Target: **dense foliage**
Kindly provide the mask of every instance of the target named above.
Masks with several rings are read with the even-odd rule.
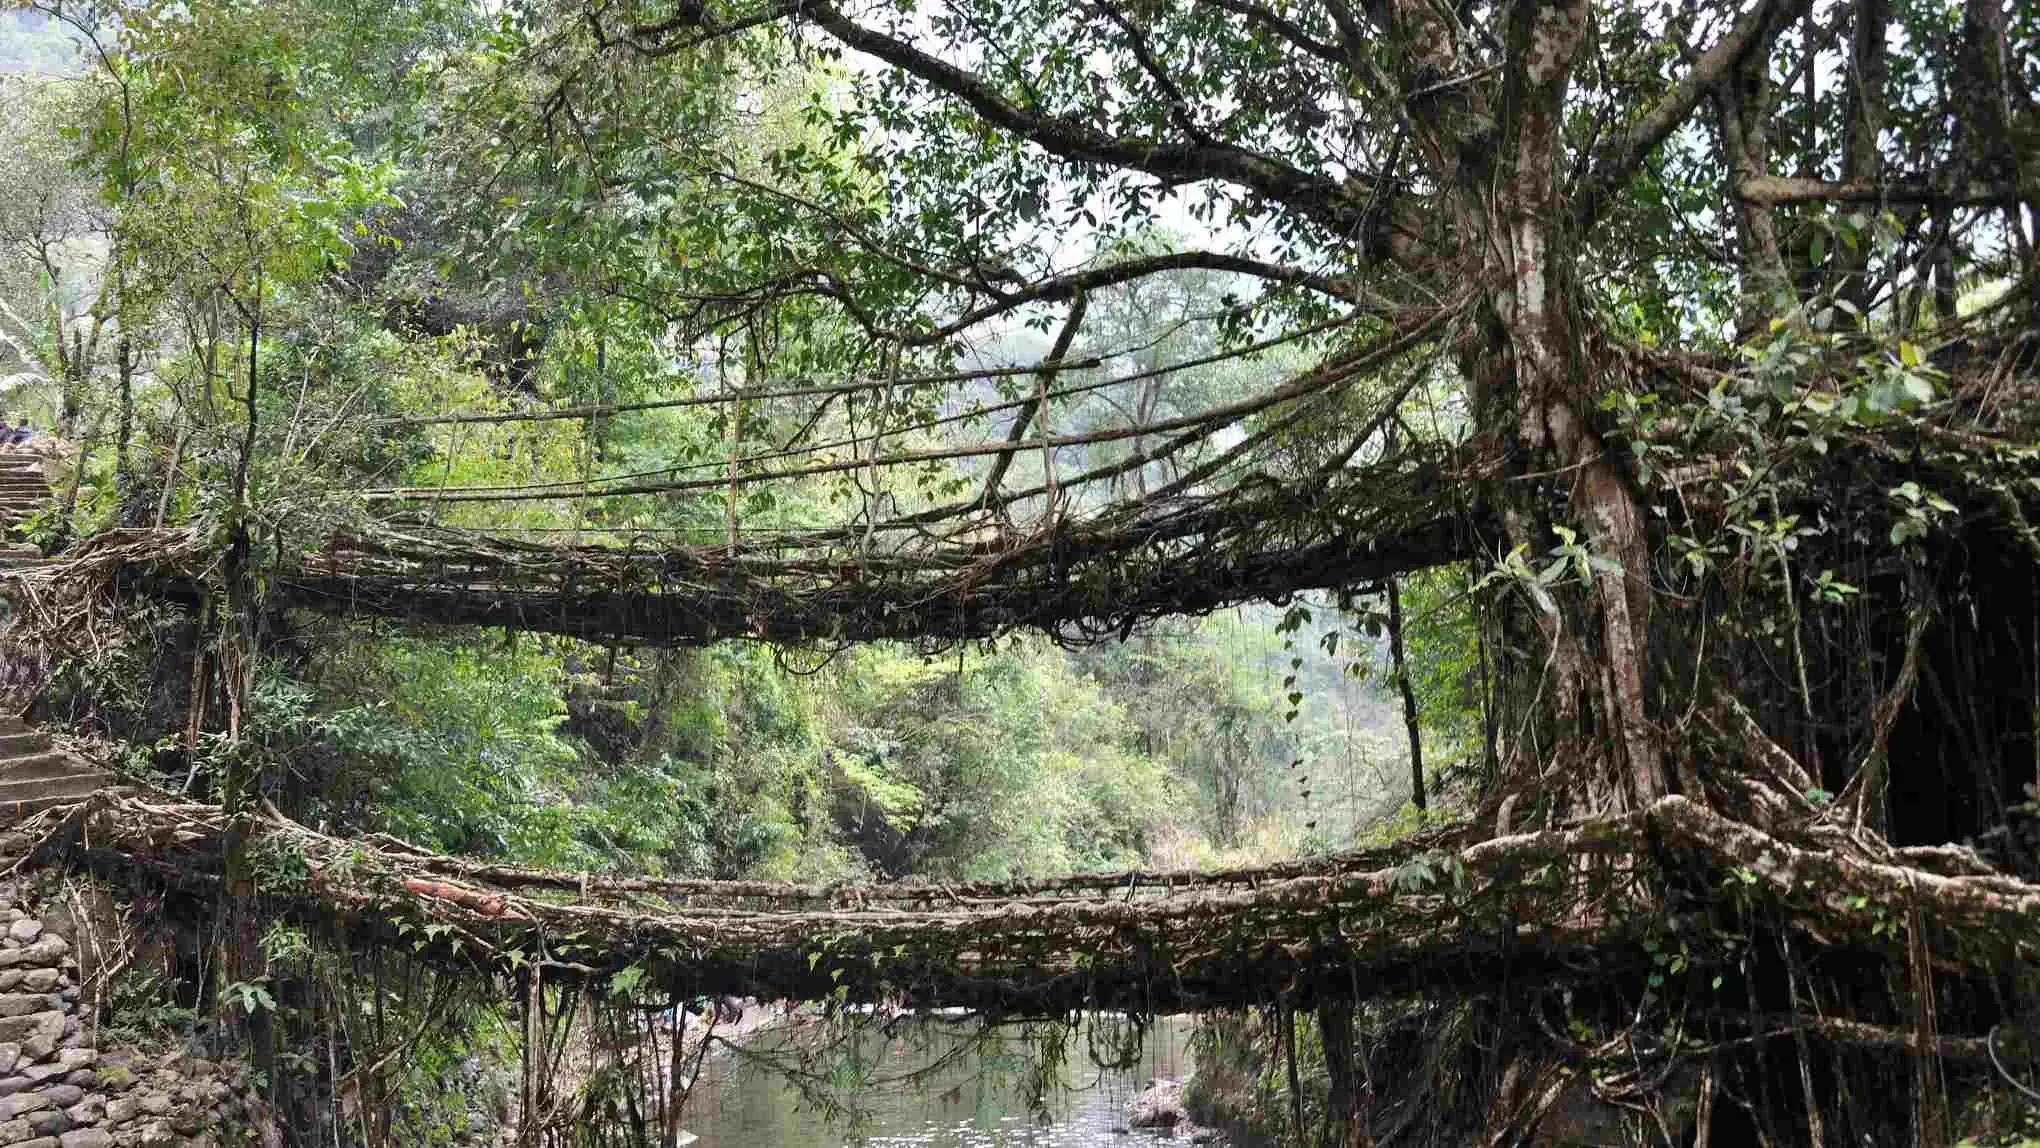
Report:
[[[232,531],[237,483],[270,532],[330,526],[360,484],[478,486],[685,467],[729,450],[757,450],[794,430],[793,415],[767,407],[657,409],[567,423],[413,428],[404,416],[514,410],[534,401],[628,403],[670,386],[676,343],[602,275],[604,221],[530,219],[541,210],[583,211],[570,183],[530,148],[504,152],[471,131],[480,101],[516,98],[491,86],[521,28],[446,9],[302,12],[267,6],[170,13],[141,8],[94,28],[103,39],[82,66],[108,102],[89,113],[47,71],[9,83],[17,157],[44,156],[36,192],[91,203],[97,178],[115,212],[26,210],[10,227],[21,350],[93,331],[67,385],[23,386],[11,400],[43,425],[60,421],[88,448],[56,537],[122,524],[197,522]],[[732,646],[697,652],[622,651],[562,640],[394,634],[349,625],[301,632],[280,617],[250,678],[246,728],[189,727],[181,673],[140,642],[73,665],[51,713],[129,743],[132,768],[196,793],[211,793],[231,764],[257,759],[267,795],[297,815],[349,830],[384,829],[431,847],[574,868],[800,877],[914,873],[977,877],[1200,858],[1249,840],[1276,851],[1338,843],[1395,808],[1403,781],[1380,699],[1340,675],[1373,659],[1363,643],[1338,659],[1314,655],[1310,719],[1287,721],[1273,616],[1258,614],[1173,629],[1120,650],[1073,656],[1032,638],[935,659],[877,647],[825,657]],[[1193,277],[1100,296],[1098,342],[1142,342],[1134,361],[1153,366],[1213,350],[1193,320],[1216,304],[1223,282]],[[726,507],[711,497],[477,508],[459,520],[530,531],[719,530]],[[806,92],[784,83],[763,92],[765,121],[729,120],[714,140],[738,152],[826,140],[797,114]],[[746,526],[828,520],[845,491],[816,484],[799,491],[760,490],[739,509]],[[1223,360],[1143,397],[1153,412],[1189,411],[1254,381]],[[705,99],[702,116],[726,118],[737,91],[660,73],[618,79],[638,100]],[[1359,755],[1370,772],[1300,795],[1292,762]],[[774,338],[772,371],[840,352],[818,331]],[[185,657],[219,636],[166,617],[153,637]],[[457,172],[478,164],[522,190],[481,202]],[[723,344],[685,352],[708,371],[745,370],[741,355]],[[1112,414],[1108,395],[1058,415],[1080,428]],[[420,68],[473,78],[408,88],[392,79]],[[1313,808],[1333,788],[1350,795],[1320,830]],[[536,269],[506,290],[491,270],[512,263]],[[493,250],[465,250],[482,226],[503,237]],[[32,10],[12,17],[45,30],[66,26]],[[674,139],[639,145],[664,165]],[[1101,464],[1125,454],[1110,442],[1093,452]],[[722,228],[708,216],[660,226]],[[530,250],[571,235],[573,249]],[[361,66],[332,71],[343,50]]]

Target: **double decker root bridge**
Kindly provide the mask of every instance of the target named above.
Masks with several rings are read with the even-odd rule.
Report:
[[[1116,873],[1036,882],[817,886],[557,874],[439,857],[386,838],[335,840],[266,810],[226,811],[129,786],[43,810],[25,825],[41,857],[136,876],[201,900],[230,894],[228,841],[272,841],[305,859],[302,878],[260,892],[263,907],[347,942],[402,946],[445,968],[600,989],[630,969],[675,998],[704,993],[972,1009],[993,1016],[1053,1016],[1087,1008],[1152,1013],[1433,993],[1650,975],[1669,944],[1716,963],[1761,931],[1931,974],[1926,953],[1960,953],[1968,971],[2029,967],[2040,944],[2040,888],[1957,844],[1896,848],[1862,812],[1882,760],[1835,800],[1732,699],[1694,698],[1702,733],[1674,747],[1680,796],[1545,803],[1515,825],[1500,793],[1468,823],[1386,849],[1228,873]],[[1380,440],[1412,382],[1306,460],[1279,449],[1284,434],[1351,375],[1322,368],[1254,403],[1114,435],[1202,443],[1208,453],[1137,495],[1079,498],[1163,455],[1166,443],[1055,482],[1010,493],[1000,483],[1015,456],[1060,440],[1011,438],[977,452],[993,465],[966,499],[825,528],[740,532],[686,546],[650,531],[613,545],[551,544],[431,519],[453,495],[412,489],[358,493],[360,514],[310,540],[257,520],[259,608],[551,632],[607,644],[688,645],[740,638],[813,646],[895,638],[933,647],[1029,627],[1084,641],[1125,634],[1146,620],[1320,589],[1361,593],[1397,573],[1504,554],[1489,508],[1466,492],[1536,477],[1481,442],[1391,449]],[[118,640],[117,605],[136,596],[212,602],[231,579],[221,531],[196,528],[111,531],[0,573],[18,609],[15,634],[58,653]],[[1927,474],[1984,538],[2037,558],[2040,458],[1959,412],[1960,428],[1921,415],[1833,432],[1814,464],[1885,489]],[[1784,1030],[1754,1008],[1715,1008],[1757,1042],[1779,1035],[1974,1057],[1984,1034],[1795,1012]],[[1688,520],[1733,499],[1734,460],[1695,450],[1660,506]],[[957,451],[883,453],[874,438],[869,459],[747,475],[732,462],[726,490],[828,472],[910,467]],[[635,497],[695,489],[689,480],[471,492],[473,498]],[[1295,401],[1264,426],[1229,443],[1214,436],[1243,416]],[[1826,495],[1818,477],[1803,477],[1773,514],[1807,509]],[[1879,706],[1878,753],[1899,701]]]

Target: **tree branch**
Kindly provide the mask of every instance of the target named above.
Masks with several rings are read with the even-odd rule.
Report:
[[[924,346],[947,339],[967,329],[1031,303],[1064,301],[1083,293],[1171,272],[1199,270],[1237,273],[1287,285],[1297,286],[1374,311],[1383,310],[1355,283],[1230,253],[1192,250],[1125,259],[1101,266],[1046,278],[1018,290],[1000,293],[995,300],[927,332],[896,336],[906,346]]]
[[[1642,119],[1599,151],[1593,163],[1594,172],[1574,208],[1574,226],[1583,229],[1591,225],[1654,150],[1693,113],[1702,97],[1740,62],[1747,51],[1766,42],[1789,21],[1792,12],[1782,11],[1790,4],[1794,11],[1804,8],[1809,0],[1761,0],[1709,48]]]
[[[1192,183],[1215,179],[1235,184],[1273,202],[1291,208],[1325,226],[1343,232],[1360,224],[1364,207],[1337,181],[1238,146],[1219,142],[1187,144],[1109,136],[1090,129],[1072,117],[1044,115],[1018,107],[981,78],[901,40],[851,21],[829,0],[811,0],[804,12],[817,26],[844,45],[899,68],[967,105],[987,123],[1025,139],[1061,158],[1143,172],[1171,183]]]
[[[1209,134],[1192,118],[1190,101],[1180,86],[1162,65],[1151,49],[1146,34],[1110,0],[1095,0],[1099,9],[1121,31],[1136,62],[1155,84],[1167,102],[1171,122],[1188,137],[1207,145],[1212,142]]]
[[[1008,438],[1014,449],[996,456],[983,486],[979,501],[989,506],[996,500],[999,487],[1040,406],[1049,397],[1048,390],[1084,319],[1087,308],[1087,296],[1079,293],[1073,302],[1063,326],[1043,363],[1040,379],[1040,389],[1015,416]]]
[[[1959,207],[1994,206],[2017,203],[2022,193],[2016,185],[1971,183],[1959,189],[1938,187],[1927,181],[1882,182],[1870,180],[1848,181],[1826,181],[1797,177],[1768,175],[1741,181],[1736,190],[1744,201],[1764,207],[1806,202],[1907,203]]]
[[[1212,6],[1233,13],[1264,27],[1281,39],[1306,53],[1343,68],[1351,63],[1336,47],[1313,36],[1305,28],[1280,14],[1250,0],[1211,0]]]
[[[783,0],[741,17],[726,19],[713,12],[703,0],[675,0],[675,14],[663,21],[635,25],[627,31],[625,41],[635,50],[649,57],[666,56],[796,15],[802,8],[802,0]],[[613,43],[604,32],[597,17],[591,13],[587,19],[599,46],[608,47]],[[692,34],[679,37],[684,31]]]

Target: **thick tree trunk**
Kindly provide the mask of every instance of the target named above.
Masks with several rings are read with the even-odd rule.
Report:
[[[267,960],[260,943],[258,892],[249,835],[261,797],[262,779],[258,754],[243,742],[259,659],[261,609],[251,534],[250,478],[257,425],[260,340],[262,336],[259,303],[249,322],[244,435],[235,474],[233,519],[222,565],[226,605],[220,663],[228,712],[228,752],[221,788],[221,802],[229,827],[224,839],[224,869],[229,941],[226,966],[228,977],[252,983],[267,976]],[[267,1010],[250,1010],[246,1016],[252,1062],[267,1074],[275,1053],[273,1021]]]
[[[223,837],[223,864],[227,936],[224,969],[229,982],[257,983],[267,976],[267,961],[260,942],[261,918],[251,837],[260,795],[259,761],[242,740],[256,657],[254,586],[251,549],[245,523],[238,525],[223,559],[227,606],[220,663],[228,711],[229,743],[220,792],[228,827]],[[245,1014],[251,1060],[260,1071],[269,1072],[275,1051],[272,1018],[267,1010],[249,1009]]]
[[[1363,1111],[1365,1082],[1361,1070],[1360,1053],[1355,1038],[1353,1001],[1328,998],[1318,1006],[1317,1015],[1328,1080],[1326,1127],[1322,1142],[1328,1148],[1357,1148],[1368,1141]]]
[[[115,470],[115,483],[119,521],[122,526],[132,527],[147,524],[149,510],[135,470],[133,456],[134,413],[134,347],[124,331],[116,347],[119,396]]]
[[[1890,0],[1857,0],[1852,18],[1849,61],[1844,90],[1843,181],[1871,183],[1882,179],[1883,167],[1879,137],[1889,119],[1886,90],[1888,84],[1887,33]],[[1850,242],[1839,243],[1833,257],[1839,296],[1855,307],[1855,314],[1841,321],[1858,324],[1872,303],[1873,286],[1869,271],[1873,236],[1864,230]]]
[[[1419,811],[1427,808],[1423,765],[1421,733],[1417,703],[1406,665],[1403,635],[1403,617],[1397,580],[1393,578],[1388,580],[1389,632],[1393,670],[1402,702],[1409,752],[1411,776],[1411,801]]]
[[[1771,207],[1744,197],[1743,184],[1770,176],[1770,122],[1774,107],[1774,87],[1769,71],[1770,47],[1784,27],[1798,17],[1801,4],[1777,13],[1761,34],[1758,48],[1712,90],[1717,132],[1727,165],[1725,173],[1725,196],[1736,220],[1738,244],[1741,252],[1744,300],[1738,334],[1756,332],[1794,296]]]
[[[1521,776],[1541,776],[1554,762],[1566,765],[1568,796],[1596,806],[1611,792],[1617,808],[1647,803],[1668,791],[1646,700],[1646,667],[1650,664],[1647,536],[1634,491],[1591,423],[1602,371],[1591,359],[1559,184],[1564,98],[1571,68],[1587,33],[1588,6],[1572,2],[1518,8],[1508,35],[1518,67],[1504,83],[1512,117],[1506,138],[1490,127],[1499,112],[1481,105],[1471,86],[1414,101],[1428,155],[1439,169],[1452,172],[1454,219],[1480,253],[1488,324],[1467,360],[1483,430],[1509,447],[1506,471],[1491,492],[1513,545],[1546,562],[1568,544],[1583,547],[1586,561],[1572,563],[1557,582],[1522,587],[1544,653],[1529,672],[1548,675],[1539,688],[1517,691],[1536,708],[1526,741],[1504,752]],[[1455,74],[1450,35],[1434,9],[1413,3],[1403,11],[1408,50],[1438,57],[1424,65],[1441,76]],[[1561,501],[1568,513],[1561,522],[1549,510]]]

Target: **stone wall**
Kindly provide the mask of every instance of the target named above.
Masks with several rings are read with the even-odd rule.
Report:
[[[0,1004],[0,1148],[217,1148],[270,1141],[261,1107],[233,1064],[224,1065],[175,1051],[98,1046],[90,1008],[81,1006],[73,939],[64,935],[70,916],[61,910],[48,915],[50,927],[16,889],[0,884],[0,889]]]

